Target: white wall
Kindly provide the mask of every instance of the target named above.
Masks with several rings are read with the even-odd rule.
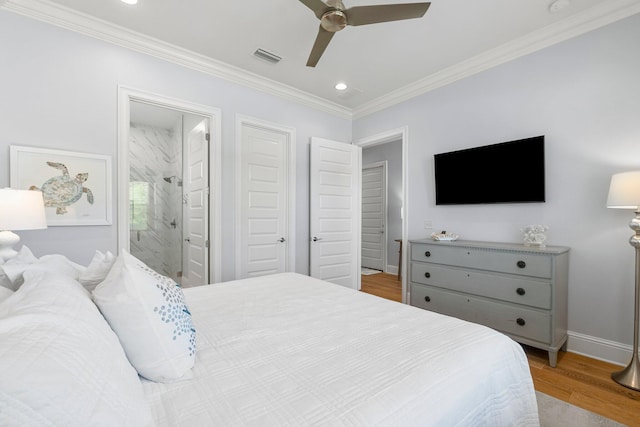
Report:
[[[616,359],[615,348],[626,350],[632,341],[634,252],[628,244],[630,212],[606,209],[604,205],[611,173],[640,168],[640,49],[640,15],[630,18],[439,89],[352,123],[272,96],[5,11],[0,11],[0,118],[0,187],[9,186],[9,145],[13,144],[112,155],[114,160],[113,187],[117,188],[115,169],[117,138],[117,85],[121,85],[222,109],[223,190],[222,207],[223,280],[233,279],[234,253],[234,120],[237,113],[297,128],[297,271],[307,273],[308,267],[308,186],[309,136],[346,141],[364,138],[408,125],[408,197],[407,218],[410,238],[426,237],[430,232],[422,228],[423,219],[432,219],[434,229],[455,231],[466,239],[520,241],[520,227],[536,222],[550,225],[549,244],[571,246],[569,305],[570,348],[604,358]],[[547,204],[482,206],[433,206],[433,153],[538,135],[546,134],[547,166]],[[18,233],[37,255],[59,252],[80,263],[88,263],[95,249],[117,250],[116,209],[114,205],[112,226],[60,227]]]
[[[625,343],[627,352],[632,341],[634,278],[634,253],[627,240],[632,233],[628,226],[633,212],[607,209],[605,205],[611,173],[640,168],[640,48],[640,14],[447,86],[354,122],[354,139],[363,138],[403,126],[408,126],[408,238],[425,238],[431,232],[422,227],[424,219],[431,219],[435,230],[445,229],[460,234],[463,239],[521,242],[520,229],[527,224],[545,224],[550,226],[548,245],[571,246],[569,300],[570,349],[626,364],[626,354],[620,355],[620,343]],[[542,204],[466,206],[434,206],[433,155],[440,152],[540,135],[546,135],[546,162],[547,202]]]
[[[235,117],[238,113],[296,128],[297,142],[297,253],[296,272],[308,272],[308,210],[308,186],[309,138],[314,136],[343,141],[351,140],[351,122],[198,72],[5,11],[0,11],[0,114],[0,188],[9,186],[9,145],[22,145],[111,155],[114,163],[113,186],[116,192],[117,128],[117,89],[119,85],[222,109],[222,178],[223,182],[222,213],[223,280],[234,279],[234,169]],[[49,253],[62,253],[79,263],[87,264],[96,249],[117,251],[116,206],[113,210],[114,226],[86,227],[51,227],[46,230],[20,232],[23,241],[38,255]]]

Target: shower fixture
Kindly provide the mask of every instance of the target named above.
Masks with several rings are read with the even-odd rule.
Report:
[[[173,183],[174,181],[177,177],[174,175],[172,176],[163,178],[165,182],[169,183]],[[178,186],[182,186],[182,179],[177,179],[177,184]]]

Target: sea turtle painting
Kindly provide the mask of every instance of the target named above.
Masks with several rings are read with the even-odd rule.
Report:
[[[83,186],[83,184],[88,178],[88,173],[79,173],[72,178],[69,174],[67,167],[64,164],[55,162],[45,162],[51,167],[57,169],[62,172],[62,175],[54,176],[43,183],[41,189],[33,185],[29,189],[42,191],[45,206],[50,207],[56,207],[56,215],[62,215],[67,213],[66,207],[76,203],[85,192],[87,196],[87,200],[90,204],[94,204],[94,196],[90,189]]]

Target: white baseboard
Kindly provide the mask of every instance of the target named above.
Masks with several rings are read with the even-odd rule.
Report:
[[[391,274],[397,275],[398,271],[398,266],[388,265],[387,264],[385,272]]]
[[[574,332],[568,331],[568,341],[567,350],[571,352],[607,362],[623,366],[627,365],[632,356],[632,348],[631,346],[595,337],[581,334]]]

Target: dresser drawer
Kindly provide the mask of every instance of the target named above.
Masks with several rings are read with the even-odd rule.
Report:
[[[472,294],[509,302],[547,309],[551,309],[551,282],[527,277],[495,274],[473,270],[464,270],[437,264],[413,262],[411,266],[411,281],[424,284]]]
[[[549,342],[551,337],[551,316],[549,312],[544,312],[519,306],[506,304],[450,292],[437,288],[411,283],[411,292],[410,303],[414,306],[443,314],[449,315],[476,323],[482,324],[502,332],[541,342]]]
[[[443,244],[413,244],[411,253],[412,261],[419,261],[494,271],[534,277],[551,278],[552,274],[552,259],[549,255],[524,252],[515,252],[468,247],[450,246]]]

